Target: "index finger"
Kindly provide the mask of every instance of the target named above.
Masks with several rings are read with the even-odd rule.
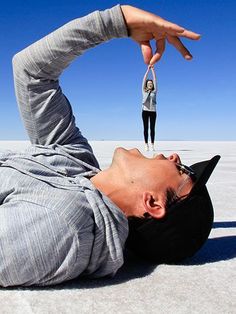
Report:
[[[196,33],[192,31],[187,30],[179,25],[168,21],[159,17],[156,17],[155,21],[154,19],[155,31],[155,32],[159,33],[161,29],[161,32],[166,33],[172,36],[183,37],[194,40],[198,40],[201,37],[200,34]]]
[[[164,52],[165,48],[165,38],[161,38],[163,39],[156,40],[156,50],[150,61],[151,66],[152,65],[159,61],[161,58]]]
[[[184,30],[184,32],[179,33],[175,34],[179,37],[183,37],[194,40],[199,40],[201,37],[201,35],[194,32],[188,30]]]

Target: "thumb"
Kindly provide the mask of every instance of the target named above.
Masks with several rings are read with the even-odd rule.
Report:
[[[151,59],[152,59],[153,55],[152,48],[149,41],[145,42],[141,42],[140,44],[143,57],[145,64],[149,64]]]

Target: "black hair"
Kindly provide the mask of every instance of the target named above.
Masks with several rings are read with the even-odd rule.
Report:
[[[153,80],[151,79],[146,79],[144,90],[147,92],[148,91],[147,86],[147,84],[150,80],[153,84],[152,91],[155,89],[154,86]]]
[[[167,215],[171,207],[172,206],[181,200],[181,198],[177,196],[176,192],[172,188],[168,188],[166,192],[166,200],[165,205],[166,213]]]

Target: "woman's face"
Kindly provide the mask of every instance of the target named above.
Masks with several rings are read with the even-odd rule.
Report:
[[[153,82],[151,81],[147,81],[147,88],[148,90],[152,90],[153,88]]]

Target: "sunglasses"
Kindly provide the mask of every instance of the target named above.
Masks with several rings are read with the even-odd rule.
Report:
[[[176,166],[178,170],[181,174],[185,173],[186,174],[191,178],[193,182],[196,181],[196,174],[192,168],[187,166],[180,163],[176,163]]]

